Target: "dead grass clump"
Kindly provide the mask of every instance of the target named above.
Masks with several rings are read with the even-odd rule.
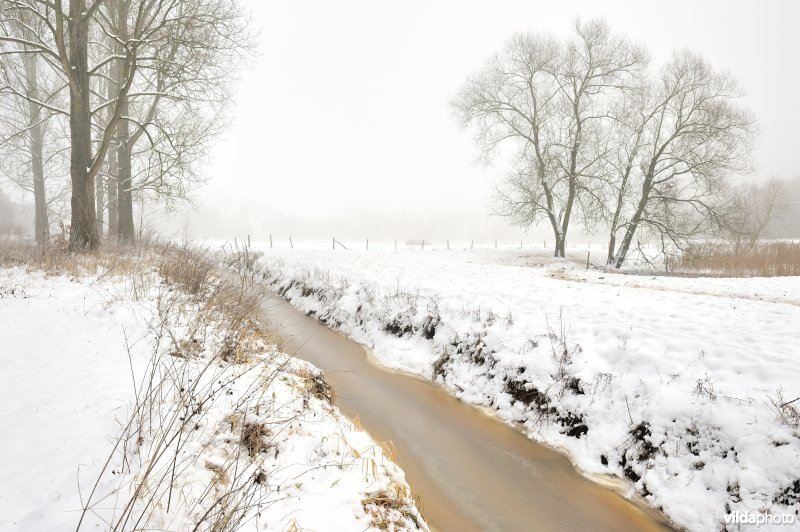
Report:
[[[188,359],[196,357],[202,350],[202,346],[196,338],[190,338],[192,339],[180,341],[177,346],[170,354],[176,357]]]
[[[685,273],[732,277],[767,277],[800,275],[800,243],[792,242],[774,242],[759,244],[748,250],[739,248],[732,244],[723,242],[706,242],[690,245],[677,260],[670,262],[670,271],[677,273]]]
[[[373,526],[381,530],[406,530],[410,528],[426,530],[420,523],[416,514],[410,510],[413,506],[413,500],[407,487],[392,483],[389,488],[372,493],[362,500],[362,506],[366,514],[371,517]]]
[[[784,424],[796,430],[800,428],[800,396],[792,400],[788,400],[784,397],[783,390],[779,389],[774,397],[770,397],[770,401],[776,413],[779,420]]]
[[[205,467],[214,473],[214,477],[212,480],[212,485],[227,485],[230,481],[224,467],[218,464],[210,462],[207,462]]]
[[[305,401],[309,397],[313,397],[325,401],[332,406],[335,398],[333,389],[326,381],[322,372],[316,372],[306,369],[302,369],[296,373],[303,380],[303,386],[302,390]]]
[[[211,259],[207,254],[184,247],[177,247],[165,244],[160,246],[160,259],[158,267],[160,275],[167,281],[180,287],[184,292],[195,296],[203,294],[210,285],[215,267]]]
[[[242,427],[240,443],[252,459],[260,453],[268,451],[270,446],[268,439],[271,435],[270,430],[264,425],[260,423],[245,423]]]
[[[218,353],[224,362],[244,363],[250,361],[254,353],[261,351],[269,341],[258,319],[266,296],[252,277],[252,272],[242,269],[235,275],[220,274],[218,269],[219,257],[207,251],[197,248],[162,243],[158,247],[158,270],[161,277],[184,293],[194,297],[199,308],[196,318],[196,328],[202,328],[205,323],[214,323],[224,334]]]

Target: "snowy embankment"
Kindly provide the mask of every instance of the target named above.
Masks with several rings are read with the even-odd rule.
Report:
[[[261,278],[300,309],[370,347],[383,364],[439,382],[463,400],[494,409],[505,421],[522,423],[530,437],[565,450],[580,469],[589,474],[616,476],[626,481],[629,495],[640,494],[682,528],[700,531],[748,529],[732,521],[756,519],[800,524],[797,517],[800,492],[800,441],[798,437],[800,376],[800,278],[748,279],[695,279],[625,275],[585,269],[572,263],[516,251],[344,251],[277,250],[255,246]]]
[[[156,267],[121,275],[114,274],[100,266],[95,273],[52,277],[18,268],[0,269],[0,420],[4,434],[0,442],[0,530],[75,530],[80,521],[80,529],[237,530],[326,530],[425,529],[402,473],[369,436],[340,415],[331,402],[330,389],[313,366],[277,352],[246,314],[231,313],[230,296],[237,304],[251,296],[221,289],[214,283],[195,288],[194,295],[160,275]]]

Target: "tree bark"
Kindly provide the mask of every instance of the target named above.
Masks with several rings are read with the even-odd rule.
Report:
[[[125,243],[132,243],[134,239],[134,222],[132,204],[132,182],[131,178],[132,170],[130,138],[128,120],[122,117],[118,125],[118,140],[119,144],[117,149],[118,177],[118,232],[120,240]],[[128,101],[126,96],[120,102],[123,117],[127,116]]]
[[[614,268],[620,269],[626,257],[635,234],[645,209],[649,200],[649,196],[652,188],[653,180],[653,176],[649,175],[645,179],[642,188],[642,193],[636,210],[626,230],[622,241],[614,257]]]
[[[108,238],[112,241],[116,240],[118,236],[118,192],[117,181],[119,173],[117,162],[117,150],[110,150],[108,154],[108,168],[107,193],[108,199],[107,203],[108,211]]]
[[[72,0],[69,9],[69,61],[72,68],[75,83],[70,92],[70,121],[71,155],[70,175],[72,188],[71,207],[70,251],[77,251],[96,248],[99,244],[96,222],[94,178],[90,171],[92,163],[91,148],[90,80],[88,64],[88,20],[85,16],[85,0]]]
[[[133,243],[135,235],[132,201],[132,151],[130,130],[128,118],[129,114],[129,102],[126,94],[121,95],[118,103],[120,110],[120,119],[117,125],[117,148],[116,153],[118,169],[117,189],[118,199],[117,203],[118,215],[118,232],[119,240],[124,243]],[[128,42],[128,17],[129,1],[117,2],[118,28],[119,39],[123,42]],[[122,85],[122,70],[118,69],[119,76],[115,82]]]
[[[632,163],[630,163],[623,174],[617,197],[615,209],[609,232],[609,241],[606,265],[610,266],[614,264],[614,260],[616,248],[616,234],[620,227],[620,221],[625,197],[625,193],[632,168]]]
[[[95,179],[95,200],[96,222],[96,230],[99,238],[102,238],[104,229],[104,216],[103,216],[105,205],[105,189],[102,177],[98,176]]]
[[[41,247],[49,243],[49,223],[45,184],[43,156],[44,140],[44,126],[41,107],[32,101],[28,101],[28,110],[30,127],[29,132],[30,144],[31,166],[33,181],[34,203],[34,222],[35,240]],[[38,58],[36,54],[23,54],[22,58],[27,80],[29,94],[35,98],[39,99],[38,72]]]

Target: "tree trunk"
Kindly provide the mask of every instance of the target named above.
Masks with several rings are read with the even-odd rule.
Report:
[[[565,207],[560,230],[558,236],[558,246],[556,257],[565,258],[565,252],[566,240],[570,222],[571,212],[574,204],[575,196],[575,185],[573,179],[570,177],[570,189]]]
[[[623,177],[618,194],[616,206],[609,232],[609,241],[606,265],[610,266],[614,264],[614,260],[616,244],[616,232],[620,229],[619,224],[622,212],[626,187],[632,167],[630,164],[623,175]]]
[[[606,263],[608,267],[614,264],[614,255],[616,244],[616,230],[612,228],[609,237],[609,241],[607,255],[607,259]]]
[[[96,229],[99,238],[102,238],[104,229],[104,216],[103,216],[105,205],[105,189],[103,179],[98,175],[95,180],[95,200],[96,222]]]
[[[85,17],[85,1],[74,1],[70,3],[69,14],[69,53],[75,81],[75,85],[70,92],[70,119],[71,159],[70,172],[72,189],[71,206],[70,251],[77,251],[96,248],[99,243],[96,222],[94,180],[90,170],[92,163],[91,149],[90,80],[88,64],[88,21]]]
[[[566,240],[572,211],[577,191],[577,164],[578,150],[582,140],[582,121],[580,115],[580,97],[576,97],[573,109],[574,116],[576,120],[576,127],[575,136],[571,150],[570,156],[568,180],[568,186],[569,186],[566,204],[563,212],[561,228],[559,235],[557,257],[565,258]]]
[[[565,258],[565,246],[566,236],[562,233],[558,233],[556,237],[557,238],[556,243],[556,251],[554,256],[560,258]]]
[[[108,169],[109,176],[107,181],[108,231],[108,237],[110,241],[115,241],[118,236],[118,198],[117,181],[119,173],[117,162],[117,150],[109,150],[108,157]]]
[[[44,140],[44,124],[42,120],[41,106],[29,101],[28,106],[30,127],[29,132],[34,199],[34,223],[35,239],[38,245],[43,246],[49,242],[49,221],[48,216],[44,172],[43,154]],[[38,99],[40,97],[38,83],[38,56],[34,54],[23,54],[22,58],[28,85],[29,94]]]
[[[555,246],[554,251],[554,257],[563,257],[562,250],[562,245],[561,230],[558,219],[554,213],[554,205],[552,192],[542,177],[542,182],[547,204],[547,213],[554,235]],[[540,176],[545,176],[544,166],[539,157],[539,170]]]
[[[34,224],[36,243],[43,246],[48,243],[50,238],[45,185],[43,165],[43,136],[42,127],[38,126],[31,129],[31,147],[34,195],[35,217]]]
[[[128,120],[129,112],[129,103],[127,94],[120,96],[118,103],[120,107],[120,118],[117,128],[117,148],[116,152],[118,171],[117,188],[118,200],[117,204],[118,216],[118,230],[119,240],[124,243],[133,243],[135,235],[132,201],[132,151],[130,129]],[[123,42],[128,42],[128,1],[117,2],[118,28],[119,39]],[[116,81],[117,85],[122,85],[122,69],[117,69],[118,75]]]
[[[635,234],[649,199],[649,195],[652,188],[653,177],[649,176],[645,178],[642,188],[642,194],[633,217],[628,225],[623,238],[617,251],[613,259],[615,268],[620,269],[626,257]]]
[[[117,128],[119,144],[117,150],[118,178],[118,233],[121,242],[130,243],[134,242],[134,223],[132,203],[132,182],[131,178],[132,170],[129,124],[126,118],[121,118]],[[122,117],[127,117],[128,107],[127,97],[123,97],[118,104],[122,106]]]

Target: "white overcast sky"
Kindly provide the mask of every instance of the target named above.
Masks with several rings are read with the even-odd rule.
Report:
[[[516,32],[525,30],[567,34],[575,18],[605,17],[612,28],[647,46],[657,64],[675,48],[688,47],[701,52],[715,65],[733,72],[748,92],[747,103],[759,116],[762,134],[755,157],[761,176],[790,176],[799,175],[797,131],[800,71],[796,66],[800,52],[800,1],[559,1],[346,1],[248,0],[255,26],[260,29],[260,55],[252,67],[241,75],[233,124],[212,153],[211,180],[198,194],[201,210],[191,223],[199,232],[229,233],[292,233],[302,237],[328,238],[334,232],[348,237],[413,238],[424,232],[434,238],[501,238],[517,234],[487,215],[498,169],[478,164],[472,137],[455,122],[447,103],[468,74]],[[212,207],[226,213],[225,223],[210,214]]]

